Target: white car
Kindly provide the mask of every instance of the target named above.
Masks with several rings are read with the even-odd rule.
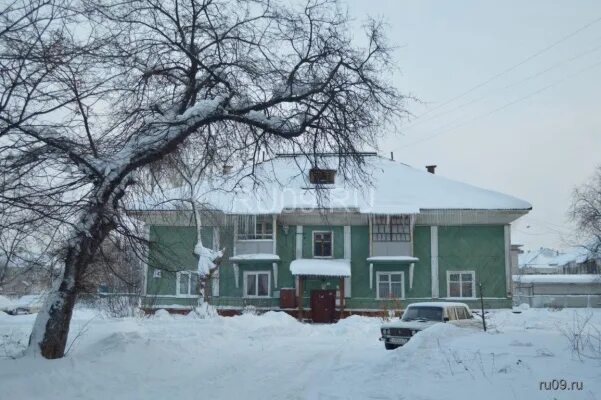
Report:
[[[16,301],[14,314],[30,314],[39,312],[43,305],[47,294],[41,293],[43,294],[38,294],[26,295],[22,296]]]
[[[403,345],[408,342],[413,335],[435,324],[448,322],[461,326],[474,326],[473,316],[469,308],[466,304],[457,302],[423,302],[410,304],[404,312],[400,319],[384,323],[381,327],[381,332],[382,336],[379,340],[383,341],[386,349],[391,350]]]

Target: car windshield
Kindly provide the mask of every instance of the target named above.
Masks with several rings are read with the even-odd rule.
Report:
[[[410,307],[403,313],[402,320],[405,321],[421,320],[432,321],[442,321],[442,308],[439,307],[416,306]]]

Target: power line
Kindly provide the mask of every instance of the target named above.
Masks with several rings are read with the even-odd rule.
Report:
[[[496,74],[484,81],[476,85],[454,97],[429,110],[426,111],[416,118],[419,118],[445,106],[450,103],[472,92],[502,76],[509,72],[510,72],[533,59],[545,53],[553,48],[575,36],[601,20],[601,16],[584,25],[572,32],[540,50],[529,56],[524,59],[523,60]]]
[[[501,88],[492,90],[487,92],[483,95],[474,99],[442,112],[425,119],[417,119],[416,121],[405,126],[405,128],[412,128],[417,125],[437,119],[452,112],[457,111],[487,98],[492,94],[497,92],[499,90],[505,90],[524,83],[528,81],[539,77],[550,71],[555,69],[562,65],[569,63],[585,56],[593,53],[601,49],[601,44],[586,51],[566,59],[564,59],[546,68]]]
[[[548,89],[573,77],[589,70],[597,66],[601,65],[601,60],[577,72],[534,91],[529,93],[526,95],[503,105],[488,112],[479,115],[469,120],[447,129],[443,129],[438,133],[421,139],[402,146],[398,146],[395,150],[412,146],[430,140],[464,126],[503,110],[515,104],[528,99]]]

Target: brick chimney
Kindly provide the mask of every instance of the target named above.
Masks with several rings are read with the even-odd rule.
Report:
[[[427,171],[428,172],[432,174],[435,174],[435,170],[437,166],[438,165],[428,165],[425,167]]]

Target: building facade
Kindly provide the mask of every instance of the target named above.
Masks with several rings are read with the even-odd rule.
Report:
[[[453,181],[391,161],[374,156],[375,172],[368,200],[357,199],[357,187],[351,188],[341,177],[337,182],[334,169],[315,168],[311,162],[300,168],[299,181],[289,181],[278,193],[289,190],[274,206],[254,210],[248,205],[253,203],[238,192],[234,198],[245,205],[204,211],[202,233],[202,243],[224,251],[218,272],[210,281],[210,302],[223,312],[237,312],[249,306],[262,310],[284,310],[316,319],[338,318],[342,313],[378,313],[390,308],[404,308],[407,303],[428,300],[459,300],[475,306],[481,294],[487,307],[506,307],[511,305],[511,274],[510,223],[530,210],[530,204],[515,198]],[[149,309],[163,308],[186,309],[198,303],[196,259],[193,252],[197,234],[188,210],[154,208],[136,211],[138,217],[146,222],[150,243],[143,306]],[[339,196],[324,206],[323,200],[306,198],[316,195],[312,185],[322,186]],[[269,162],[272,170],[285,177],[293,175],[284,167],[289,158],[279,157]],[[228,204],[223,198],[215,203]],[[264,198],[255,202],[265,205]]]

